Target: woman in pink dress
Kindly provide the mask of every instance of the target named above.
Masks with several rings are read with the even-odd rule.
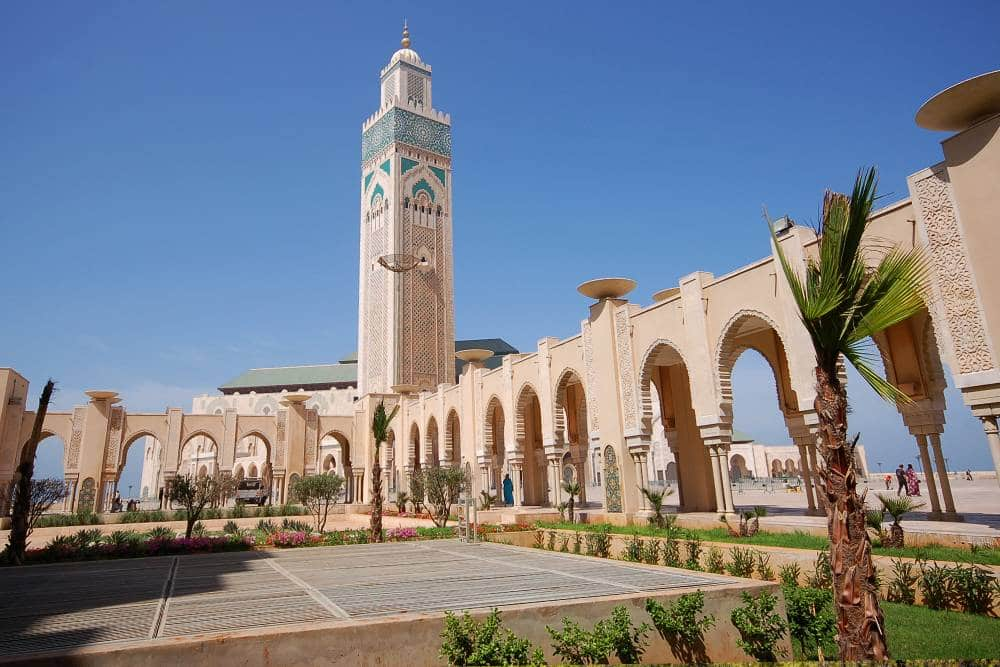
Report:
[[[912,464],[908,464],[907,469],[905,474],[906,478],[907,494],[911,496],[920,496],[920,483]]]

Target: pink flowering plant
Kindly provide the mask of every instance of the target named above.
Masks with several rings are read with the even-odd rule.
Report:
[[[418,533],[416,529],[411,527],[399,527],[391,529],[386,532],[386,538],[390,541],[406,541],[415,539],[418,537]]]

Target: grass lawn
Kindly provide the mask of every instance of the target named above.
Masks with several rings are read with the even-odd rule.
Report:
[[[825,550],[829,544],[827,538],[802,532],[784,533],[761,531],[751,538],[740,538],[729,535],[726,529],[721,527],[710,529],[680,529],[683,537],[696,536],[705,541],[819,550]],[[897,557],[922,558],[933,560],[968,562],[973,559],[973,553],[968,549],[938,545],[928,545],[919,547],[908,547],[900,549],[873,548],[873,554]],[[641,535],[665,538],[666,532],[645,526],[610,526],[610,531],[617,534],[630,535],[636,532]],[[974,558],[976,563],[990,565],[1000,565],[1000,549],[990,548],[981,548],[976,551]],[[593,531],[598,529],[599,524],[573,524],[566,522],[541,522],[540,527],[573,530]]]
[[[922,607],[882,602],[890,650],[893,660],[964,659],[996,659],[1000,654],[1000,619],[951,611],[936,611]],[[832,658],[836,657],[836,647],[831,643],[824,646],[825,657]],[[793,642],[797,659],[803,659],[797,643]]]

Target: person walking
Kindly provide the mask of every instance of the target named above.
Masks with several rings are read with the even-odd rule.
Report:
[[[514,504],[513,495],[513,483],[509,475],[510,474],[505,474],[502,485],[503,491],[503,499],[505,506],[511,506]]]
[[[891,490],[892,475],[888,474],[886,474],[884,478],[885,488],[887,490]]]
[[[907,480],[903,464],[899,464],[895,472],[898,484],[897,492],[897,496],[902,495],[905,491],[909,496],[907,489]]]
[[[920,496],[920,484],[916,472],[911,464],[908,464],[905,475],[906,478],[907,494],[911,496]]]
[[[967,469],[965,476],[967,481],[974,481],[973,478],[972,474],[970,469]]]

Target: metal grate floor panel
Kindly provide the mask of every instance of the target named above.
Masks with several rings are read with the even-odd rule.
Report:
[[[344,546],[83,563],[0,569],[0,656],[62,650],[78,647],[350,618],[369,618],[393,614],[495,607],[657,591],[686,586],[725,587],[726,579],[620,562],[491,544],[468,545],[452,540]]]

